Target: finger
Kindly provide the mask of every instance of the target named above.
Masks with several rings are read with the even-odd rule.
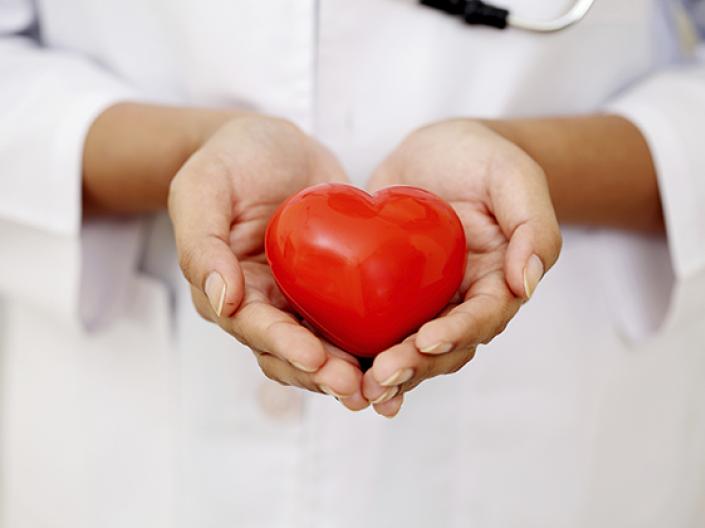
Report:
[[[361,389],[362,383],[362,373],[358,368],[344,360],[336,357],[329,357],[325,364],[316,372],[311,375],[313,382],[324,392],[341,400],[362,397]]]
[[[363,377],[363,395],[374,404],[379,404],[394,398],[399,394],[413,389],[423,381],[439,375],[455,373],[474,357],[475,350],[473,347],[457,349],[449,353],[437,356],[422,354],[414,346],[412,342],[397,345],[383,352],[376,357],[372,367]]]
[[[493,212],[509,243],[505,260],[505,272],[508,284],[516,296],[525,299],[530,298],[544,274],[557,260],[561,247],[561,235],[543,170],[534,162],[522,154],[523,163],[510,165],[503,170],[494,172],[495,176],[490,185],[490,196]]]
[[[264,302],[249,302],[230,319],[221,319],[218,324],[227,329],[239,340],[251,348],[271,354],[290,363],[300,370],[307,372],[315,372],[326,363],[327,355],[323,343],[310,331],[302,326],[290,315]]]
[[[396,386],[389,387],[385,387],[380,384],[374,376],[371,369],[363,375],[362,382],[362,393],[365,399],[374,405],[380,404],[390,400],[398,395],[400,391],[400,387]]]
[[[324,345],[329,355],[342,359],[353,365],[359,369],[360,367],[360,363],[358,359],[350,353],[346,352],[339,348],[327,342],[324,342]]]
[[[414,378],[418,379],[424,377],[430,368],[433,357],[420,354],[414,345],[413,341],[407,341],[382,352],[376,356],[372,366],[365,374],[363,378],[363,394],[372,404],[378,404],[393,398],[397,395],[402,384],[407,384]]]
[[[398,414],[400,410],[404,400],[404,394],[399,394],[399,395],[390,400],[383,403],[374,405],[374,409],[378,414],[387,418],[394,418]]]
[[[169,197],[169,213],[173,224],[180,266],[185,277],[192,285],[205,293],[216,317],[232,315],[241,303],[244,289],[242,273],[238,262],[228,242],[232,215],[232,200],[226,169],[213,162],[201,161],[196,154],[182,169],[172,182]]]
[[[359,411],[369,406],[369,402],[361,394],[361,383],[362,373],[347,362],[337,358],[331,358],[317,374],[311,374],[300,371],[285,361],[269,354],[257,352],[257,359],[261,369],[268,378],[285,385],[295,386],[313,392],[318,392],[332,396],[339,400],[344,406],[353,411]]]
[[[561,238],[557,223],[553,225],[549,222],[534,219],[521,224],[515,229],[511,237],[505,258],[505,272],[507,281],[515,295],[528,300],[535,291],[538,284],[548,270],[557,260],[561,247]]]
[[[310,374],[304,372],[297,369],[287,362],[270,354],[259,351],[254,351],[257,360],[261,370],[267,378],[283,385],[296,387],[315,392],[322,392],[318,386],[312,380]]]
[[[345,407],[354,412],[358,412],[365,409],[370,406],[370,402],[362,395],[361,391],[357,391],[352,397],[342,398],[339,400]]]
[[[468,292],[466,301],[452,309],[445,315],[422,325],[415,338],[416,348],[426,354],[444,354],[459,348],[465,348],[488,342],[502,331],[521,306],[521,301],[508,290],[502,272],[498,271],[477,281]]]

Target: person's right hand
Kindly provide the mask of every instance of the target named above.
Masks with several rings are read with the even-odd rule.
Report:
[[[231,119],[219,128],[183,166],[172,181],[169,194],[169,212],[173,223],[181,269],[191,285],[194,304],[201,315],[215,323],[253,350],[264,374],[277,382],[335,396],[350,410],[361,410],[369,404],[361,393],[362,372],[356,359],[316,336],[293,314],[275,283],[264,254],[264,236],[268,220],[282,201],[305,187],[322,182],[347,180],[344,172],[332,154],[320,144],[290,123],[276,118],[250,115]]]

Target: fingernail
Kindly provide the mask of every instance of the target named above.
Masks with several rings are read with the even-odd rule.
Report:
[[[414,370],[410,368],[403,368],[405,369],[400,369],[386,380],[380,384],[385,387],[397,386],[404,383],[410,380],[413,376]]]
[[[319,385],[320,390],[326,394],[335,398],[340,401],[340,399],[343,397],[338,394],[328,387],[324,385]]]
[[[226,285],[221,275],[216,272],[212,272],[208,277],[205,283],[205,293],[208,298],[212,308],[218,317],[220,317],[223,310],[226,292]]]
[[[539,282],[542,278],[544,274],[544,266],[540,258],[536,255],[532,255],[529,259],[524,269],[524,283],[526,299],[530,299],[534,292]]]
[[[399,391],[399,386],[395,386],[388,389],[380,396],[374,400],[370,402],[373,404],[378,404],[383,403],[391,399],[396,396]]]
[[[450,352],[453,348],[453,344],[443,342],[439,342],[427,347],[420,348],[420,352],[428,354],[444,354]]]
[[[317,371],[317,369],[315,368],[308,367],[300,363],[291,360],[291,364],[297,369],[307,373],[312,373]]]

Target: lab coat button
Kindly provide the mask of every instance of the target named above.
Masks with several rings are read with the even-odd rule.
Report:
[[[264,414],[273,419],[280,421],[296,420],[301,417],[303,408],[303,398],[299,389],[280,385],[272,381],[266,380],[259,384],[257,398],[260,407]]]

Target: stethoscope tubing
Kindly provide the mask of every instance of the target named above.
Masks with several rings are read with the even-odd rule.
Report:
[[[566,13],[555,19],[544,21],[530,20],[522,17],[518,17],[510,12],[507,20],[508,26],[532,32],[546,33],[557,32],[568,28],[584,19],[594,4],[594,0],[577,0],[571,8]]]

